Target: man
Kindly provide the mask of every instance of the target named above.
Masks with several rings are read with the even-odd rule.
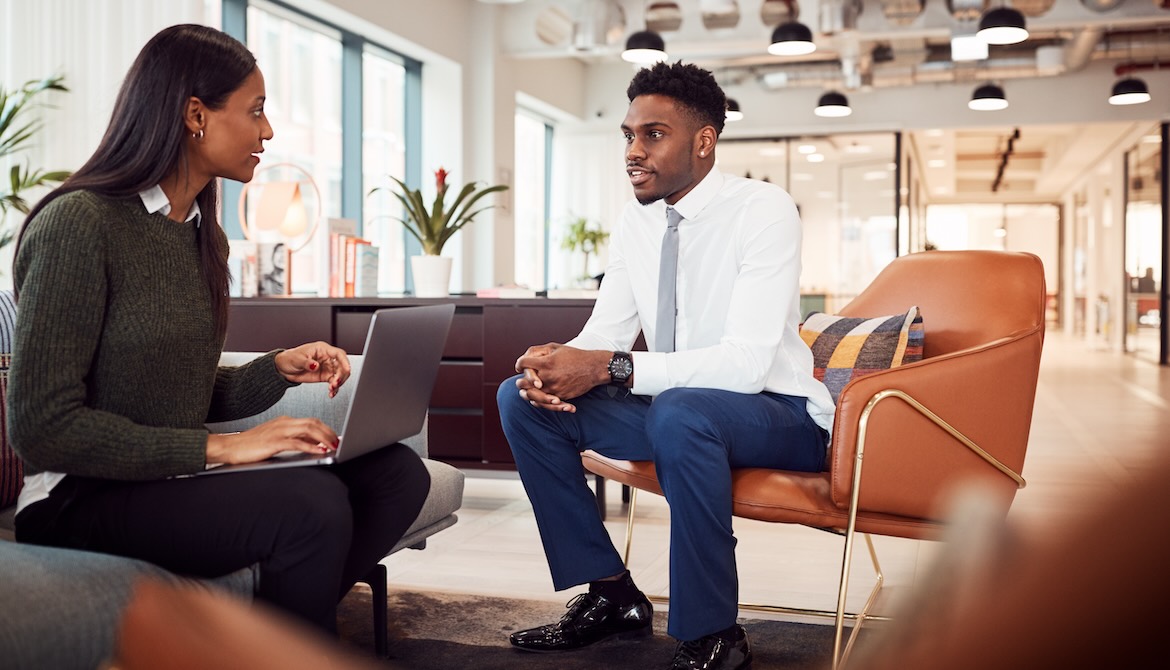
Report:
[[[736,624],[738,593],[732,527],[731,468],[748,466],[819,472],[824,464],[834,409],[828,390],[812,376],[812,356],[797,331],[801,228],[793,199],[777,186],[722,174],[714,169],[716,141],[724,125],[726,98],[710,73],[692,65],[658,64],[635,75],[627,91],[630,104],[622,129],[626,142],[626,168],[638,202],[627,205],[611,239],[610,260],[595,308],[583,331],[572,341],[531,347],[516,363],[520,375],[502,383],[497,397],[504,429],[534,510],[554,583],[558,590],[589,582],[589,591],[574,599],[560,622],[512,634],[512,645],[528,651],[568,651],[608,638],[651,634],[652,606],[634,584],[601,521],[583,473],[579,452],[587,448],[617,459],[653,460],[671,511],[669,634],[680,641],[670,668],[749,669],[752,655],[744,629]],[[627,353],[641,329],[652,351]]]

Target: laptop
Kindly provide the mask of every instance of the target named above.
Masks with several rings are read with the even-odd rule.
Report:
[[[345,462],[419,433],[425,420],[442,353],[454,315],[454,304],[385,309],[375,311],[367,334],[362,363],[345,383],[354,387],[340,435],[339,447],[327,455],[289,451],[263,461],[231,465],[209,465],[208,469],[187,476],[196,476]]]

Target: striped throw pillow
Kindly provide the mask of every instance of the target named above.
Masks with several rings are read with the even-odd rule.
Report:
[[[812,351],[814,360],[814,375],[825,384],[836,403],[843,387],[855,378],[878,371],[921,360],[923,355],[924,327],[916,305],[903,314],[875,317],[845,317],[815,312],[810,313],[801,327],[801,337]]]
[[[11,352],[12,336],[15,323],[16,305],[11,291],[0,291],[0,510],[16,503],[19,492],[23,484],[23,469],[21,461],[8,444],[7,435],[7,403],[8,372],[11,361]]]

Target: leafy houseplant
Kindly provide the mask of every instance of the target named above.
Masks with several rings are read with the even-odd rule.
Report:
[[[22,114],[34,108],[33,99],[39,94],[48,90],[68,91],[63,84],[63,77],[58,75],[37,81],[26,82],[21,88],[12,91],[0,86],[0,159],[24,150],[43,125],[39,120],[25,121]],[[7,227],[7,214],[14,209],[24,214],[29,213],[29,203],[20,195],[27,189],[63,181],[70,173],[66,171],[46,171],[32,168],[26,165],[13,164],[6,180],[0,179],[0,232],[0,249],[10,243],[15,238],[15,231]]]
[[[590,227],[590,221],[583,217],[578,217],[570,222],[568,232],[562,241],[562,248],[569,251],[581,251],[584,255],[584,259],[582,279],[590,279],[589,264],[590,255],[597,252],[601,246],[608,240],[610,233]]]
[[[435,173],[435,198],[429,210],[420,190],[411,189],[402,181],[394,177],[390,177],[398,186],[400,190],[388,189],[402,204],[405,210],[405,218],[391,217],[403,224],[408,232],[419,241],[425,255],[439,256],[446,242],[457,232],[472,221],[476,215],[496,205],[489,205],[472,210],[479,200],[490,193],[508,190],[508,185],[497,185],[480,188],[477,182],[470,182],[463,186],[448,206],[447,199],[449,186],[447,182],[448,172],[440,167]],[[370,193],[384,189],[380,187]]]

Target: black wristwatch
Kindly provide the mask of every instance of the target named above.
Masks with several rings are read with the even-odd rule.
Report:
[[[618,386],[625,386],[633,373],[633,364],[631,355],[626,352],[614,352],[608,365],[608,370],[610,377],[610,384]]]

